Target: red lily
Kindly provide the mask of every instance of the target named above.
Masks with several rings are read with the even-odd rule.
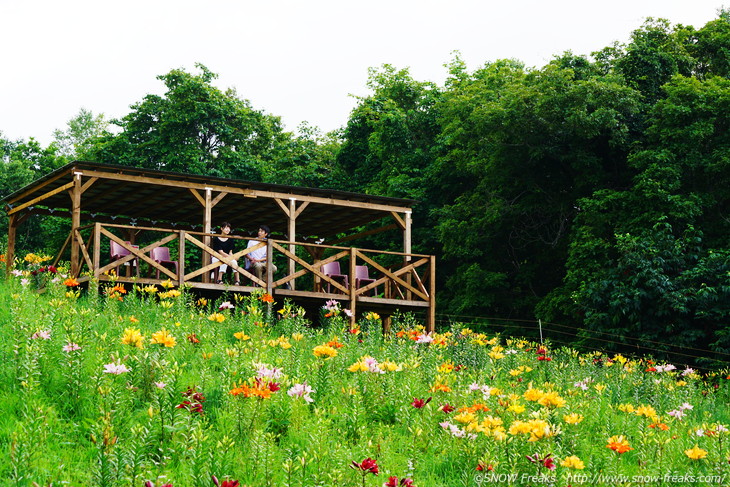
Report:
[[[552,457],[552,454],[549,454],[542,458],[536,453],[534,456],[526,456],[527,459],[534,463],[542,466],[550,470],[555,470],[556,466]]]
[[[371,473],[374,475],[378,475],[379,471],[376,461],[372,458],[368,457],[360,463],[353,461],[351,467],[351,468],[358,469],[364,474]]]
[[[441,406],[438,409],[445,413],[447,413],[447,414],[452,412],[456,409],[455,407],[448,404],[445,404]]]
[[[430,397],[426,399],[425,400],[420,398],[414,398],[414,399],[411,404],[414,408],[420,409],[422,408],[431,401],[432,397]]]

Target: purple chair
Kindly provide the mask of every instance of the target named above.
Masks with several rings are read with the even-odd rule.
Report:
[[[176,274],[178,273],[178,261],[171,260],[169,249],[168,247],[156,247],[151,250],[150,255],[151,259],[157,263],[165,266],[169,265],[173,267]],[[156,272],[156,278],[159,279],[160,277],[160,272],[158,269]]]
[[[366,286],[376,281],[377,280],[369,277],[369,269],[367,265],[355,266],[355,285],[356,289]],[[377,293],[377,287],[376,287],[368,291],[371,296],[375,296]]]
[[[321,269],[324,275],[340,283],[345,287],[349,287],[349,281],[348,276],[341,273],[339,261],[335,261],[322,265]],[[327,282],[327,292],[330,293],[331,291],[331,284]],[[340,292],[337,288],[335,292]]]
[[[131,254],[131,252],[116,242],[110,239],[110,258],[112,262],[116,261],[126,256]],[[124,263],[125,266],[133,266],[138,271],[138,260],[135,256],[135,258],[128,262]],[[136,248],[139,247],[135,245],[131,245],[131,241],[125,241],[126,244]],[[131,271],[131,267],[127,267],[127,275],[129,276]],[[115,268],[118,275],[119,273],[118,269],[119,265],[118,264]]]

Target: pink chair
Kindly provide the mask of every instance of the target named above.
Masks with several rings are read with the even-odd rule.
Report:
[[[116,261],[126,256],[131,254],[131,252],[116,242],[110,239],[110,258],[112,262]],[[130,261],[123,264],[126,266],[133,266],[138,272],[138,259],[135,258]],[[139,247],[135,245],[131,245],[131,242],[125,241],[126,244],[131,246],[135,248]],[[127,275],[129,276],[131,272],[131,267],[127,267]],[[119,265],[118,264],[115,268],[118,275],[119,273],[118,269]]]
[[[321,269],[324,275],[340,283],[345,287],[349,287],[349,281],[348,276],[341,273],[339,261],[335,261],[322,265]],[[331,284],[327,282],[327,292],[330,293],[331,291]],[[340,292],[337,288],[335,292]]]
[[[178,273],[178,261],[171,260],[169,249],[168,247],[156,247],[151,250],[150,255],[151,259],[155,261],[155,262],[164,266],[169,265],[173,267],[176,274]],[[158,269],[156,272],[156,278],[159,279],[160,277],[160,272]]]
[[[369,269],[367,265],[355,266],[355,285],[356,289],[366,286],[376,281],[377,280],[369,277]],[[367,292],[374,297],[377,293],[377,287],[376,287]]]

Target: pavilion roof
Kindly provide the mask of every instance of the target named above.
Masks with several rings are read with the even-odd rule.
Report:
[[[75,161],[60,168],[3,198],[7,213],[27,208],[62,216],[70,216],[72,201],[67,191],[73,184],[75,176],[80,173],[83,193],[81,200],[82,221],[116,222],[159,226],[164,223],[172,227],[202,227],[206,190],[210,190],[215,205],[212,209],[212,221],[214,226],[228,220],[239,233],[254,234],[260,224],[271,226],[272,233],[285,234],[287,230],[287,217],[285,212],[292,198],[300,205],[307,203],[296,219],[297,233],[303,236],[330,237],[397,213],[409,212],[416,200],[376,196],[337,190],[320,189],[255,182],[89,162]]]

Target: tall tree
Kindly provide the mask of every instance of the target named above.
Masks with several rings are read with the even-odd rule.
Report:
[[[430,181],[430,169],[438,153],[440,128],[437,119],[436,105],[442,93],[434,83],[415,81],[407,69],[397,69],[390,65],[384,65],[378,69],[370,68],[368,86],[372,93],[359,99],[342,134],[343,142],[336,161],[346,176],[347,185],[341,189],[380,195],[415,199],[419,201],[413,212],[414,231],[413,238],[415,252],[433,253],[436,244],[432,230],[431,210],[436,203],[431,197],[433,187]],[[372,239],[382,249],[394,243],[396,239],[384,237]]]
[[[433,162],[436,139],[440,131],[434,108],[440,96],[440,90],[432,83],[415,81],[407,69],[397,69],[390,65],[384,65],[379,69],[370,69],[367,86],[373,93],[366,97],[361,97],[357,106],[353,111],[344,130],[342,148],[338,156],[338,162],[347,173],[355,188],[364,192],[390,196],[418,198],[422,197],[424,170]]]
[[[36,140],[32,138],[28,141],[18,140],[12,141],[4,138],[0,132],[0,197],[8,196],[33,181],[66,163],[66,158],[58,155],[58,148],[53,144],[45,148]],[[58,221],[49,217],[35,217],[24,224],[16,237],[18,250],[47,251],[59,245],[55,237]],[[7,229],[8,219],[7,214],[3,211],[0,215],[0,228]],[[1,241],[6,242],[6,234],[2,232]]]
[[[196,64],[200,74],[191,74],[179,68],[158,77],[168,89],[164,96],[148,95],[139,103],[132,105],[132,112],[113,123],[121,128],[121,134],[102,136],[88,152],[88,156],[98,161],[148,168],[253,180],[261,180],[262,166],[273,158],[278,145],[289,137],[282,130],[279,118],[254,109],[249,101],[239,98],[234,90],[222,91],[211,84],[217,76],[201,64]]]
[[[546,316],[557,316],[569,309],[583,320],[590,331],[610,330],[617,334],[665,343],[677,343],[704,348],[710,345],[724,352],[730,351],[730,331],[723,325],[730,316],[730,252],[726,237],[730,229],[730,120],[730,80],[714,76],[701,80],[677,75],[663,88],[664,96],[649,113],[646,145],[632,154],[629,160],[636,173],[630,189],[598,192],[579,203],[581,210],[572,244],[565,283],[545,304]]]
[[[667,20],[649,18],[640,29],[634,31],[624,53],[616,59],[615,68],[625,78],[628,85],[640,91],[644,96],[645,102],[652,104],[663,95],[661,87],[677,74],[691,76],[696,67],[696,61],[692,56],[689,51],[695,40],[695,30],[690,26],[677,25],[673,27]]]
[[[697,62],[696,72],[698,77],[704,77],[710,75],[715,75],[725,77],[730,77],[730,10],[721,8],[718,19],[709,22],[695,34],[695,41],[688,47],[689,51],[695,58]]]
[[[272,183],[322,188],[342,189],[345,184],[346,178],[343,172],[336,163],[336,159],[341,143],[340,137],[337,131],[324,135],[315,127],[305,122],[298,127],[297,131],[298,135],[291,137],[279,144],[275,157],[270,164],[264,166],[263,181]]]
[[[615,79],[586,76],[586,69],[577,78],[574,70],[553,63],[540,70],[526,72],[519,62],[497,61],[468,75],[459,63],[454,64],[440,113],[448,152],[438,162],[443,180],[459,182],[458,186],[443,188],[454,200],[435,211],[439,214],[438,232],[447,269],[451,270],[445,294],[448,309],[462,313],[497,313],[501,315],[532,317],[533,306],[560,282],[577,200],[602,187],[621,185],[625,176],[625,161],[638,108],[638,94]]]
[[[103,114],[95,115],[90,111],[82,108],[77,115],[68,121],[66,130],[58,129],[54,131],[54,141],[58,148],[58,154],[65,157],[70,160],[83,158],[89,149],[89,145],[92,140],[105,134],[107,128],[109,123],[105,118]]]

